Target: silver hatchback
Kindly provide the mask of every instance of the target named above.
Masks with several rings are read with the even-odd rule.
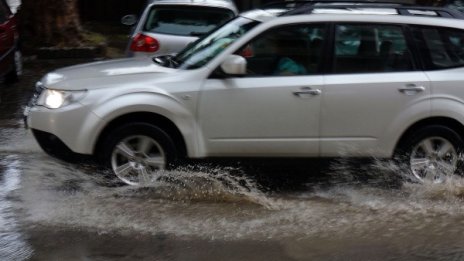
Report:
[[[126,25],[135,25],[126,52],[128,56],[144,56],[163,55],[177,53],[199,37],[206,34],[237,15],[238,11],[232,0],[150,0],[137,23],[136,15],[128,15],[122,18],[122,23]]]

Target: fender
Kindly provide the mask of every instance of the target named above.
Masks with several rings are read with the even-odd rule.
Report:
[[[391,157],[399,141],[410,127],[419,122],[425,120],[432,118],[448,118],[456,121],[464,126],[464,102],[461,100],[451,96],[440,95],[436,95],[429,98],[430,106],[430,114],[422,113],[419,114],[420,107],[414,106],[406,112],[400,115],[396,121],[388,128],[387,137],[384,142],[379,146],[384,146],[388,147],[389,155]],[[389,142],[388,137],[396,137],[393,144]],[[417,115],[419,117],[409,118],[413,115]],[[464,135],[464,133],[459,133],[460,135]],[[426,105],[422,103],[422,107]]]
[[[430,97],[424,97],[423,99],[417,100],[409,106],[407,110],[398,115],[385,130],[383,134],[378,141],[378,148],[383,151],[379,151],[380,157],[392,157],[397,145],[397,144],[403,135],[411,126],[420,121],[432,117],[432,110]]]
[[[432,97],[432,116],[437,116],[451,118],[459,122],[464,125],[464,100],[460,99],[457,97],[449,95],[436,95]]]
[[[194,136],[196,125],[194,119],[194,115],[180,102],[174,97],[165,94],[145,91],[139,91],[126,94],[120,94],[107,99],[102,103],[96,104],[92,109],[93,114],[97,116],[100,120],[96,122],[94,121],[85,121],[85,130],[92,130],[93,136],[81,132],[82,140],[87,142],[89,148],[95,148],[98,138],[105,127],[114,120],[122,116],[127,114],[140,112],[157,114],[170,120],[178,128],[186,143],[188,156],[197,154],[197,149],[194,140]],[[83,137],[87,137],[87,141]]]

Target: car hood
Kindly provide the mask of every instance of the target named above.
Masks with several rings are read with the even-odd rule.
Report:
[[[138,57],[136,58],[130,58],[113,60],[84,64],[62,68],[47,74],[42,80],[42,83],[47,87],[60,86],[60,89],[77,89],[72,87],[74,86],[68,84],[71,82],[75,82],[81,80],[86,80],[105,77],[108,78],[122,76],[142,74],[165,73],[171,72],[175,69],[160,66],[154,63],[151,58],[143,57]],[[78,86],[78,88],[82,88],[82,86]]]

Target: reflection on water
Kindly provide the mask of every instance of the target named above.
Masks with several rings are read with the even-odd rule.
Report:
[[[20,162],[18,158],[16,157],[2,155],[3,160],[0,160],[0,260],[24,260],[30,257],[32,253],[32,251],[25,241],[19,229],[11,200],[7,197],[13,192],[18,189],[20,181],[20,173],[18,169]],[[1,168],[6,165],[5,169]]]

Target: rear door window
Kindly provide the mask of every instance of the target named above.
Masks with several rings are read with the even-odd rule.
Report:
[[[185,36],[200,36],[206,34],[220,25],[234,17],[234,13],[230,10],[222,8],[201,7],[183,6],[158,6],[154,5],[150,10],[144,26],[144,31],[147,31],[155,33],[176,35]]]
[[[335,29],[335,38],[333,68],[334,73],[366,73],[389,72],[410,71],[414,69],[411,52],[409,50],[403,30],[401,26],[396,25],[368,24],[370,25],[358,24],[338,24]]]
[[[414,36],[421,50],[425,65],[428,70],[452,68],[464,66],[464,31],[450,28],[432,27],[424,27],[414,27]]]

